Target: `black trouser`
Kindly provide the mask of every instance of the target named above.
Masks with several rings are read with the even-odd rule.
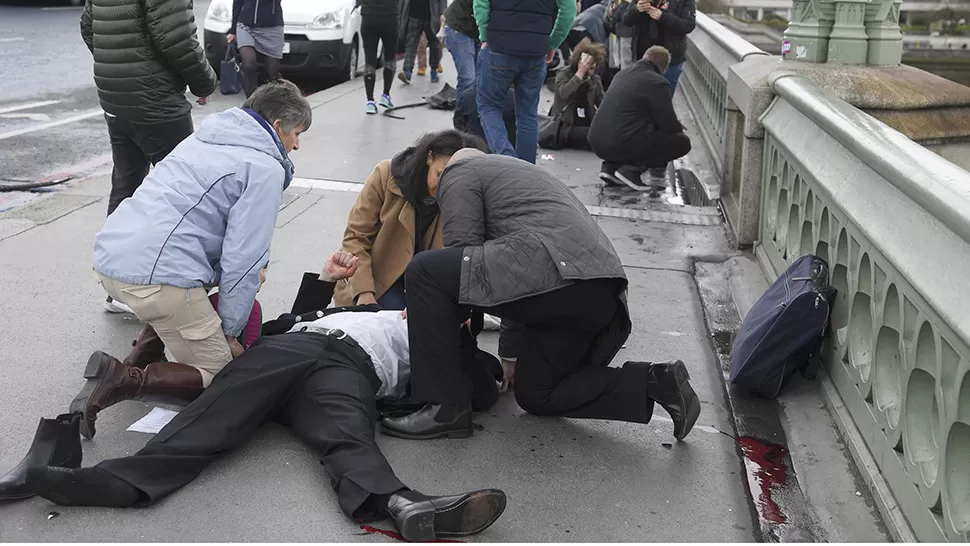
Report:
[[[613,141],[606,143],[590,142],[592,148],[599,158],[604,161],[604,169],[608,166],[615,171],[619,166],[626,165],[634,167],[642,172],[648,169],[664,167],[672,160],[685,156],[691,149],[690,138],[683,132],[673,134],[653,132],[645,138],[626,141]]]
[[[383,93],[389,95],[393,81],[396,63],[396,55],[398,24],[396,17],[392,16],[388,17],[367,15],[362,17],[361,24],[361,33],[365,58],[365,73],[364,78],[367,100],[374,101],[374,88],[376,80],[376,69],[378,62],[378,43],[383,44]]]
[[[314,333],[289,333],[261,338],[251,348],[228,364],[199,397],[181,412],[135,455],[103,462],[96,466],[126,481],[144,493],[141,506],[154,503],[194,480],[209,463],[239,446],[264,423],[275,420],[291,428],[302,441],[317,451],[330,476],[342,510],[349,516],[358,520],[383,517],[367,501],[371,495],[387,495],[405,487],[396,476],[375,442],[374,433],[377,418],[375,394],[381,385],[364,350],[334,338]]]
[[[111,180],[112,186],[109,197],[108,216],[112,213],[123,200],[133,195],[148,174],[150,165],[155,165],[163,159],[194,130],[191,115],[186,115],[163,123],[147,124],[132,123],[121,118],[105,115],[112,150],[113,168]]]
[[[586,150],[591,150],[590,146],[588,142],[589,125],[576,125],[569,130],[566,136],[566,147],[571,149]]]
[[[280,69],[280,59],[276,59],[263,54],[256,51],[255,47],[247,46],[239,48],[239,53],[241,60],[243,80],[245,96],[250,97],[255,89],[259,86],[258,61],[263,61],[267,77],[269,81],[277,80],[281,78]]]
[[[533,414],[616,420],[647,423],[652,415],[652,404],[646,393],[647,364],[628,363],[621,368],[592,365],[586,356],[596,335],[609,324],[619,309],[617,280],[580,281],[548,293],[493,307],[479,308],[487,313],[523,324],[523,332],[516,370],[515,393],[519,407]],[[424,251],[413,258],[406,272],[411,369],[411,397],[424,402],[464,405],[469,403],[471,382],[461,364],[459,338],[449,326],[464,319],[472,309],[458,304],[463,248]]]

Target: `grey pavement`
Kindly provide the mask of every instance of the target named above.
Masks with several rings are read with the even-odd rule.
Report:
[[[605,187],[596,177],[600,163],[587,151],[542,151],[538,164],[560,177],[592,210],[618,251],[629,276],[634,331],[613,365],[629,360],[685,360],[703,406],[698,426],[682,444],[672,441],[672,425],[659,407],[650,425],[535,417],[521,411],[509,393],[490,412],[476,417],[481,429],[471,439],[416,442],[379,436],[379,444],[404,482],[426,493],[443,494],[484,487],[505,489],[510,500],[504,517],[472,541],[511,541],[748,542],[761,539],[758,518],[749,496],[745,469],[734,440],[735,422],[709,332],[710,310],[704,307],[695,274],[698,262],[721,264],[734,256],[716,208],[683,205],[682,192],[671,189],[656,198]],[[93,239],[103,220],[109,181],[102,173],[0,213],[0,432],[0,469],[12,468],[25,453],[39,419],[62,413],[83,383],[81,372],[89,353],[97,348],[122,356],[141,325],[133,317],[103,314],[100,305],[105,296],[90,271]],[[326,476],[316,457],[281,426],[268,424],[238,450],[210,466],[198,479],[153,508],[121,510],[59,507],[41,499],[0,505],[0,541],[314,541],[391,541],[363,531],[340,512]],[[399,111],[407,120],[363,115],[363,91],[359,79],[312,95],[315,120],[294,157],[298,177],[288,191],[278,222],[267,282],[259,296],[267,318],[288,310],[303,271],[315,271],[339,244],[356,189],[377,162],[390,157],[426,132],[451,126],[451,114],[422,107]],[[151,405],[125,401],[100,415],[96,439],[83,442],[85,466],[137,451],[150,437],[124,429],[150,411]],[[832,525],[847,525],[838,538],[882,540],[864,504],[850,490],[813,491],[812,497],[840,503],[825,507]],[[394,86],[395,102],[404,105],[438,89],[418,76],[411,87]],[[822,442],[825,455],[840,451],[838,438],[804,433],[800,438]],[[825,466],[846,467],[842,458],[827,465],[812,461],[811,471],[827,475]],[[870,519],[857,526],[838,518],[842,512]],[[485,333],[485,349],[495,352],[497,335]],[[445,78],[453,83],[454,68],[447,64]],[[719,287],[730,291],[727,272]]]

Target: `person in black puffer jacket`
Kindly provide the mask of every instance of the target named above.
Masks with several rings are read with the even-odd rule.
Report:
[[[633,44],[633,59],[641,59],[648,48],[657,45],[663,46],[671,53],[670,65],[664,74],[670,85],[672,91],[676,90],[677,83],[682,72],[687,50],[686,35],[693,31],[695,24],[696,11],[695,0],[632,0],[623,18],[623,23],[634,28]]]
[[[216,75],[207,61],[198,40],[191,0],[88,0],[80,22],[82,39],[94,57],[94,76],[101,104],[106,116],[114,163],[108,215],[140,186],[152,164],[159,162],[179,143],[193,132],[191,106],[184,96],[186,84],[201,104],[206,104],[217,85]]]
[[[258,61],[262,59],[269,81],[281,79],[280,66],[285,42],[284,35],[284,23],[281,4],[281,0],[234,0],[232,24],[226,39],[231,43],[235,41],[241,60],[245,94],[248,99],[259,84],[258,77]]]

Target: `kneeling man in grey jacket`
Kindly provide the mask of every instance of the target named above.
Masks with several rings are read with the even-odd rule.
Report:
[[[205,118],[196,132],[176,147],[151,173],[133,196],[122,202],[95,238],[94,269],[108,295],[129,306],[146,326],[135,341],[132,353],[123,362],[97,351],[88,362],[84,375],[88,381],[70,408],[84,414],[81,433],[92,438],[97,412],[122,400],[147,399],[185,403],[197,397],[223,367],[244,350],[236,339],[245,327],[260,283],[260,270],[265,267],[283,193],[294,175],[288,153],[299,147],[299,135],[311,126],[312,109],[295,84],[284,81],[261,86],[243,105]],[[219,311],[214,310],[207,296],[208,288],[219,286]],[[176,362],[164,362],[166,346]]]
[[[459,338],[453,325],[466,319],[471,311],[481,311],[524,325],[524,338],[514,373],[516,401],[531,414],[648,423],[656,401],[671,415],[677,440],[686,436],[699,416],[700,406],[684,363],[627,362],[621,367],[608,366],[632,331],[626,300],[627,278],[611,241],[570,189],[542,168],[517,159],[460,150],[441,175],[437,195],[442,220],[444,249],[422,252],[411,261],[405,274],[411,365],[411,399],[427,403],[423,409],[404,417],[382,421],[383,433],[413,439],[472,435],[471,382],[458,354]]]

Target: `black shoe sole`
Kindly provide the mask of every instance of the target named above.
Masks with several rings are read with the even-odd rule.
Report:
[[[413,542],[426,542],[445,537],[457,537],[474,535],[491,526],[504,512],[507,502],[505,494],[498,490],[484,490],[467,494],[448,507],[413,514],[400,523],[399,531],[406,540]]]
[[[382,422],[380,429],[382,434],[403,439],[420,440],[425,440],[441,438],[457,439],[470,437],[474,434],[472,428],[457,430],[442,431],[434,433],[418,435],[401,432],[385,427]]]
[[[699,416],[700,412],[700,405],[699,400],[695,392],[689,383],[690,377],[688,370],[682,361],[677,361],[673,363],[674,371],[674,376],[678,393],[680,398],[680,407],[684,409],[685,415],[681,426],[678,428],[678,422],[674,420],[674,432],[675,438],[679,441],[683,440],[691,430]]]
[[[72,402],[69,409],[70,413],[83,413],[80,425],[80,434],[88,439],[93,438],[96,432],[94,423],[97,417],[88,414],[88,402],[91,396],[102,383],[110,362],[109,356],[100,351],[96,351],[90,356],[82,376],[88,380],[85,385]]]
[[[598,176],[600,180],[601,180],[611,187],[623,187],[626,185],[614,176],[616,175],[605,172],[600,172]]]

